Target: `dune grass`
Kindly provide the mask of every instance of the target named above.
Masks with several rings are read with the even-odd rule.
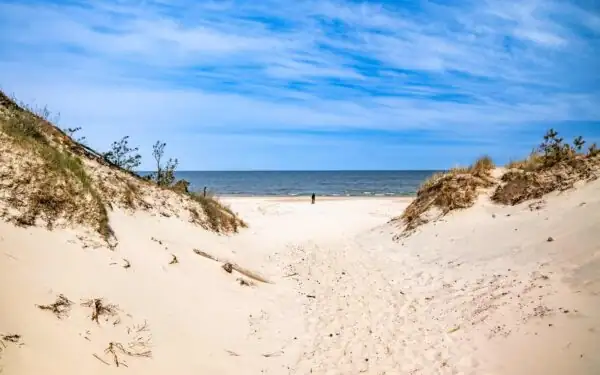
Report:
[[[209,228],[219,233],[221,230],[238,232],[239,228],[244,228],[248,225],[236,215],[231,209],[231,208],[221,202],[212,194],[208,194],[205,196],[195,193],[189,193],[190,198],[199,204],[208,221]],[[199,216],[197,212],[192,214],[192,216],[198,218]]]
[[[419,189],[415,200],[408,206],[400,217],[393,219],[393,221],[402,220],[406,230],[410,231],[431,220],[427,215],[433,209],[437,210],[437,215],[443,216],[456,209],[468,208],[474,204],[480,188],[491,187],[494,183],[490,175],[495,165],[492,159],[488,156],[482,156],[471,166],[454,168],[444,173],[436,173],[423,183]]]
[[[45,136],[42,129],[42,125],[46,120],[28,111],[18,110],[4,116],[0,119],[0,129],[12,141],[13,145],[32,152],[37,158],[37,163],[33,164],[34,168],[24,173],[35,174],[35,178],[29,178],[29,203],[26,210],[21,217],[17,218],[17,222],[22,225],[34,225],[39,216],[43,218],[50,228],[59,217],[70,219],[78,217],[80,221],[88,221],[92,223],[97,231],[106,239],[112,234],[105,205],[100,195],[93,185],[92,180],[86,171],[80,158],[60,148]],[[80,210],[88,211],[84,216]]]
[[[575,138],[572,144],[567,143],[551,128],[544,137],[543,143],[524,160],[510,163],[506,166],[509,170],[502,176],[502,183],[496,190],[492,196],[492,200],[497,203],[513,205],[532,199],[538,199],[546,194],[559,190],[565,190],[573,187],[574,183],[578,181],[596,179],[599,164],[597,148],[595,144],[591,145],[586,153],[582,150],[585,140],[581,137]]]
[[[58,223],[78,223],[93,227],[107,242],[115,236],[109,224],[108,210],[115,203],[125,208],[150,210],[154,207],[143,198],[148,194],[159,194],[163,199],[170,194],[176,194],[186,198],[182,202],[196,213],[194,222],[209,230],[220,232],[237,232],[240,227],[246,227],[246,223],[214,197],[200,197],[187,191],[188,183],[182,179],[168,186],[163,186],[143,178],[105,159],[102,154],[74,140],[66,133],[49,122],[50,113],[47,109],[37,110],[20,105],[0,91],[0,158],[3,164],[0,168],[0,174],[4,179],[2,188],[6,190],[5,200],[10,208],[2,212],[3,216],[19,225],[33,226],[41,219],[51,229]]]
[[[498,181],[490,175],[495,166],[493,160],[488,156],[483,156],[470,166],[453,168],[444,173],[436,173],[423,183],[417,193],[417,197],[405,210],[401,216],[391,220],[403,222],[404,232],[409,233],[420,225],[456,210],[470,207],[474,204],[482,189],[495,187],[491,196],[492,201],[501,204],[513,205],[532,199],[539,199],[544,195],[554,191],[569,189],[578,181],[596,179],[600,173],[600,152],[594,143],[586,152],[582,151],[586,140],[578,136],[571,145],[563,141],[553,129],[547,132],[541,145],[526,158],[518,161],[512,161],[506,165],[507,170]]]

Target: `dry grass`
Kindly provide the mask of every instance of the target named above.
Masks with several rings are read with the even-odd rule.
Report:
[[[80,158],[70,153],[51,141],[44,133],[45,120],[30,112],[19,110],[8,114],[3,112],[0,118],[0,131],[6,136],[1,139],[9,142],[9,151],[16,161],[26,163],[19,172],[20,176],[12,176],[17,182],[9,192],[11,197],[7,200],[15,208],[20,209],[20,214],[13,219],[17,224],[25,226],[35,225],[37,219],[42,219],[51,230],[55,222],[61,219],[90,224],[107,240],[113,233],[108,223],[107,211],[104,203],[86,171]],[[20,160],[20,156],[30,159],[26,161]],[[20,154],[16,149],[23,150]]]
[[[476,176],[484,177],[489,176],[490,172],[495,168],[495,164],[490,156],[485,155],[476,160],[477,161],[469,168],[469,172]]]
[[[91,320],[99,324],[99,317],[104,316],[109,317],[117,315],[118,310],[118,306],[113,304],[105,304],[102,298],[95,298],[89,299],[84,301],[81,306],[85,307],[92,308]]]
[[[57,318],[61,319],[68,316],[73,302],[66,297],[64,295],[60,294],[54,303],[47,305],[35,305],[40,309],[49,311],[53,313]]]
[[[2,354],[4,350],[7,346],[6,343],[10,343],[20,345],[22,345],[21,339],[21,335],[17,334],[0,334],[0,359],[2,358]],[[0,366],[0,374],[3,373],[3,370]]]
[[[231,231],[237,233],[240,227],[244,228],[248,225],[236,215],[228,206],[223,204],[215,197],[210,195],[205,197],[201,195],[193,193],[188,194],[195,202],[199,203],[200,207],[206,218],[208,223],[208,229],[218,232],[222,231],[227,232]],[[193,207],[189,210],[193,220],[199,220],[200,216],[197,210]]]
[[[235,232],[246,224],[227,207],[211,196],[207,198],[190,195],[187,191],[188,182],[182,181],[171,187],[161,187],[105,160],[101,154],[75,141],[48,121],[49,112],[45,110],[36,111],[18,104],[0,91],[0,193],[0,202],[3,218],[22,226],[31,226],[43,223],[50,229],[59,226],[79,224],[95,229],[107,242],[116,242],[109,222],[108,211],[115,204],[128,209],[159,210],[144,199],[147,195],[150,202],[170,202],[172,212],[177,212],[177,216],[184,215],[187,209],[192,214],[193,222],[206,229],[223,233]],[[176,194],[180,199],[169,199]],[[185,203],[183,209],[177,205]]]
[[[600,160],[596,157],[588,157],[580,155],[568,160],[564,160],[547,167],[542,167],[536,162],[537,168],[531,168],[531,164],[526,164],[521,168],[514,168],[505,173],[502,178],[502,184],[497,188],[492,196],[492,200],[497,203],[513,205],[532,199],[538,199],[549,193],[556,191],[562,191],[572,188],[577,181],[588,181],[597,179],[600,165]]]
[[[112,357],[112,361],[116,367],[125,366],[123,367],[128,367],[127,363],[120,357],[123,355],[133,357],[152,358],[152,351],[147,348],[146,346],[141,343],[130,343],[127,348],[122,344],[118,342],[110,342],[108,346],[104,352]],[[97,356],[95,356],[103,362],[107,363]]]
[[[123,356],[141,358],[152,358],[151,341],[151,336],[149,333],[149,328],[146,321],[142,324],[133,326],[127,328],[127,334],[134,336],[127,344],[126,346],[119,342],[110,342],[104,352],[105,354],[110,356],[112,361],[116,367],[125,366],[123,367],[128,367],[127,363],[122,358]],[[97,359],[108,365],[110,364],[95,354],[94,355]]]
[[[423,183],[417,193],[417,197],[405,210],[401,216],[391,221],[397,221],[401,220],[405,227],[405,231],[411,231],[435,217],[446,215],[453,210],[471,207],[474,203],[481,188],[487,188],[492,186],[496,183],[490,174],[494,167],[493,161],[489,157],[485,156],[477,160],[472,166],[464,168],[454,168],[445,173],[436,173]]]
[[[514,161],[510,161],[506,166],[507,169],[518,169],[526,171],[535,171],[540,169],[543,165],[543,157],[540,153],[536,151],[532,151],[532,153],[526,158],[522,160]]]
[[[585,142],[582,137],[575,138],[572,144],[567,143],[552,128],[544,135],[544,140],[538,149],[533,151],[527,159],[519,162],[512,162],[507,166],[509,170],[502,178],[503,183],[496,190],[491,199],[498,203],[514,205],[532,199],[539,199],[544,195],[554,191],[562,191],[573,187],[576,182],[596,179],[599,173],[600,163],[596,145],[592,144],[587,153],[582,152]]]
[[[422,184],[417,193],[416,199],[409,205],[401,216],[391,221],[401,221],[404,225],[404,233],[408,233],[420,225],[444,215],[456,209],[467,208],[474,204],[482,188],[488,188],[497,185],[491,197],[494,202],[512,205],[533,199],[538,199],[551,192],[565,190],[573,187],[576,182],[596,179],[600,174],[600,153],[595,145],[591,145],[587,153],[580,152],[586,142],[580,137],[576,138],[572,145],[564,142],[552,128],[544,137],[544,142],[524,160],[511,162],[505,167],[509,170],[498,181],[490,175],[495,166],[491,158],[487,156],[480,157],[472,166],[465,168],[454,168],[445,173],[437,173]]]

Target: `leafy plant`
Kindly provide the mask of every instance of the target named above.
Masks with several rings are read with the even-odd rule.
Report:
[[[575,147],[572,146],[567,143],[563,143],[564,139],[558,136],[558,134],[554,129],[550,129],[544,136],[544,140],[540,146],[539,150],[542,156],[544,166],[548,167],[565,160],[572,158],[576,153],[576,149],[582,147],[585,142],[581,137],[576,138],[574,143]]]
[[[131,171],[137,167],[141,164],[141,155],[138,154],[138,147],[131,148],[128,142],[129,136],[125,136],[119,141],[113,142],[111,146],[111,150],[107,152],[103,155],[106,160],[124,169]]]
[[[74,128],[62,128],[63,131],[72,139],[81,144],[86,144],[86,136],[76,137],[76,133],[77,133],[83,129],[80,127],[76,127]]]
[[[175,181],[175,171],[178,164],[178,160],[170,158],[163,165],[164,150],[166,146],[166,142],[157,141],[153,146],[153,150],[152,154],[156,162],[156,172],[152,172],[151,179],[153,180],[160,186],[171,186]]]
[[[586,142],[585,141],[582,136],[579,136],[575,138],[573,144],[575,148],[577,151],[581,151]]]

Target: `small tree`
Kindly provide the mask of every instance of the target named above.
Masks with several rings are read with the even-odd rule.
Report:
[[[550,129],[544,136],[544,140],[539,148],[545,166],[551,166],[559,162],[567,159],[575,153],[574,149],[568,144],[563,142],[563,138],[559,137],[557,132],[553,129]]]
[[[153,146],[153,150],[152,154],[155,159],[156,163],[156,171],[152,175],[152,179],[160,186],[170,186],[174,183],[175,179],[175,170],[178,164],[178,160],[176,159],[169,158],[167,162],[163,165],[162,160],[164,156],[164,149],[167,144],[158,140]]]
[[[84,136],[80,137],[76,137],[76,133],[77,133],[83,129],[80,127],[76,127],[74,128],[63,128],[62,130],[72,139],[81,144],[86,144],[86,137]]]
[[[128,143],[129,136],[124,136],[120,141],[116,141],[112,143],[110,151],[106,152],[103,156],[105,160],[122,168],[131,171],[137,167],[141,164],[141,155],[138,154],[138,147],[131,148]]]
[[[585,141],[582,136],[579,136],[574,139],[573,144],[575,148],[577,151],[581,151],[586,142]]]

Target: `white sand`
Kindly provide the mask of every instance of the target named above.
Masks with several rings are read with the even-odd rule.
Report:
[[[416,234],[397,243],[390,240],[396,229],[385,223],[400,213],[409,201],[403,199],[358,199],[318,200],[314,206],[306,199],[226,198],[251,226],[235,237],[218,236],[178,219],[139,213],[112,212],[110,220],[120,242],[114,252],[105,248],[83,247],[76,230],[18,229],[8,223],[0,222],[0,334],[21,334],[21,344],[5,342],[0,361],[5,374],[212,374],[600,374],[600,181],[575,190],[547,197],[545,207],[531,211],[527,204],[509,208],[495,206],[483,199],[472,209],[451,214],[442,221],[422,227]],[[239,285],[237,273],[227,274],[218,263],[195,254],[193,248],[233,261],[272,280],[273,284]],[[104,352],[111,341],[125,346],[138,340],[138,346],[127,350],[140,353],[140,341],[151,346],[152,358],[134,357],[115,351],[128,367],[115,367],[111,353]],[[118,315],[92,322],[90,308],[79,305],[85,299],[101,297],[119,307]],[[34,305],[52,303],[60,293],[74,302],[67,317],[60,319]],[[149,328],[135,333],[135,326],[147,322]],[[173,253],[180,263],[170,265]]]

